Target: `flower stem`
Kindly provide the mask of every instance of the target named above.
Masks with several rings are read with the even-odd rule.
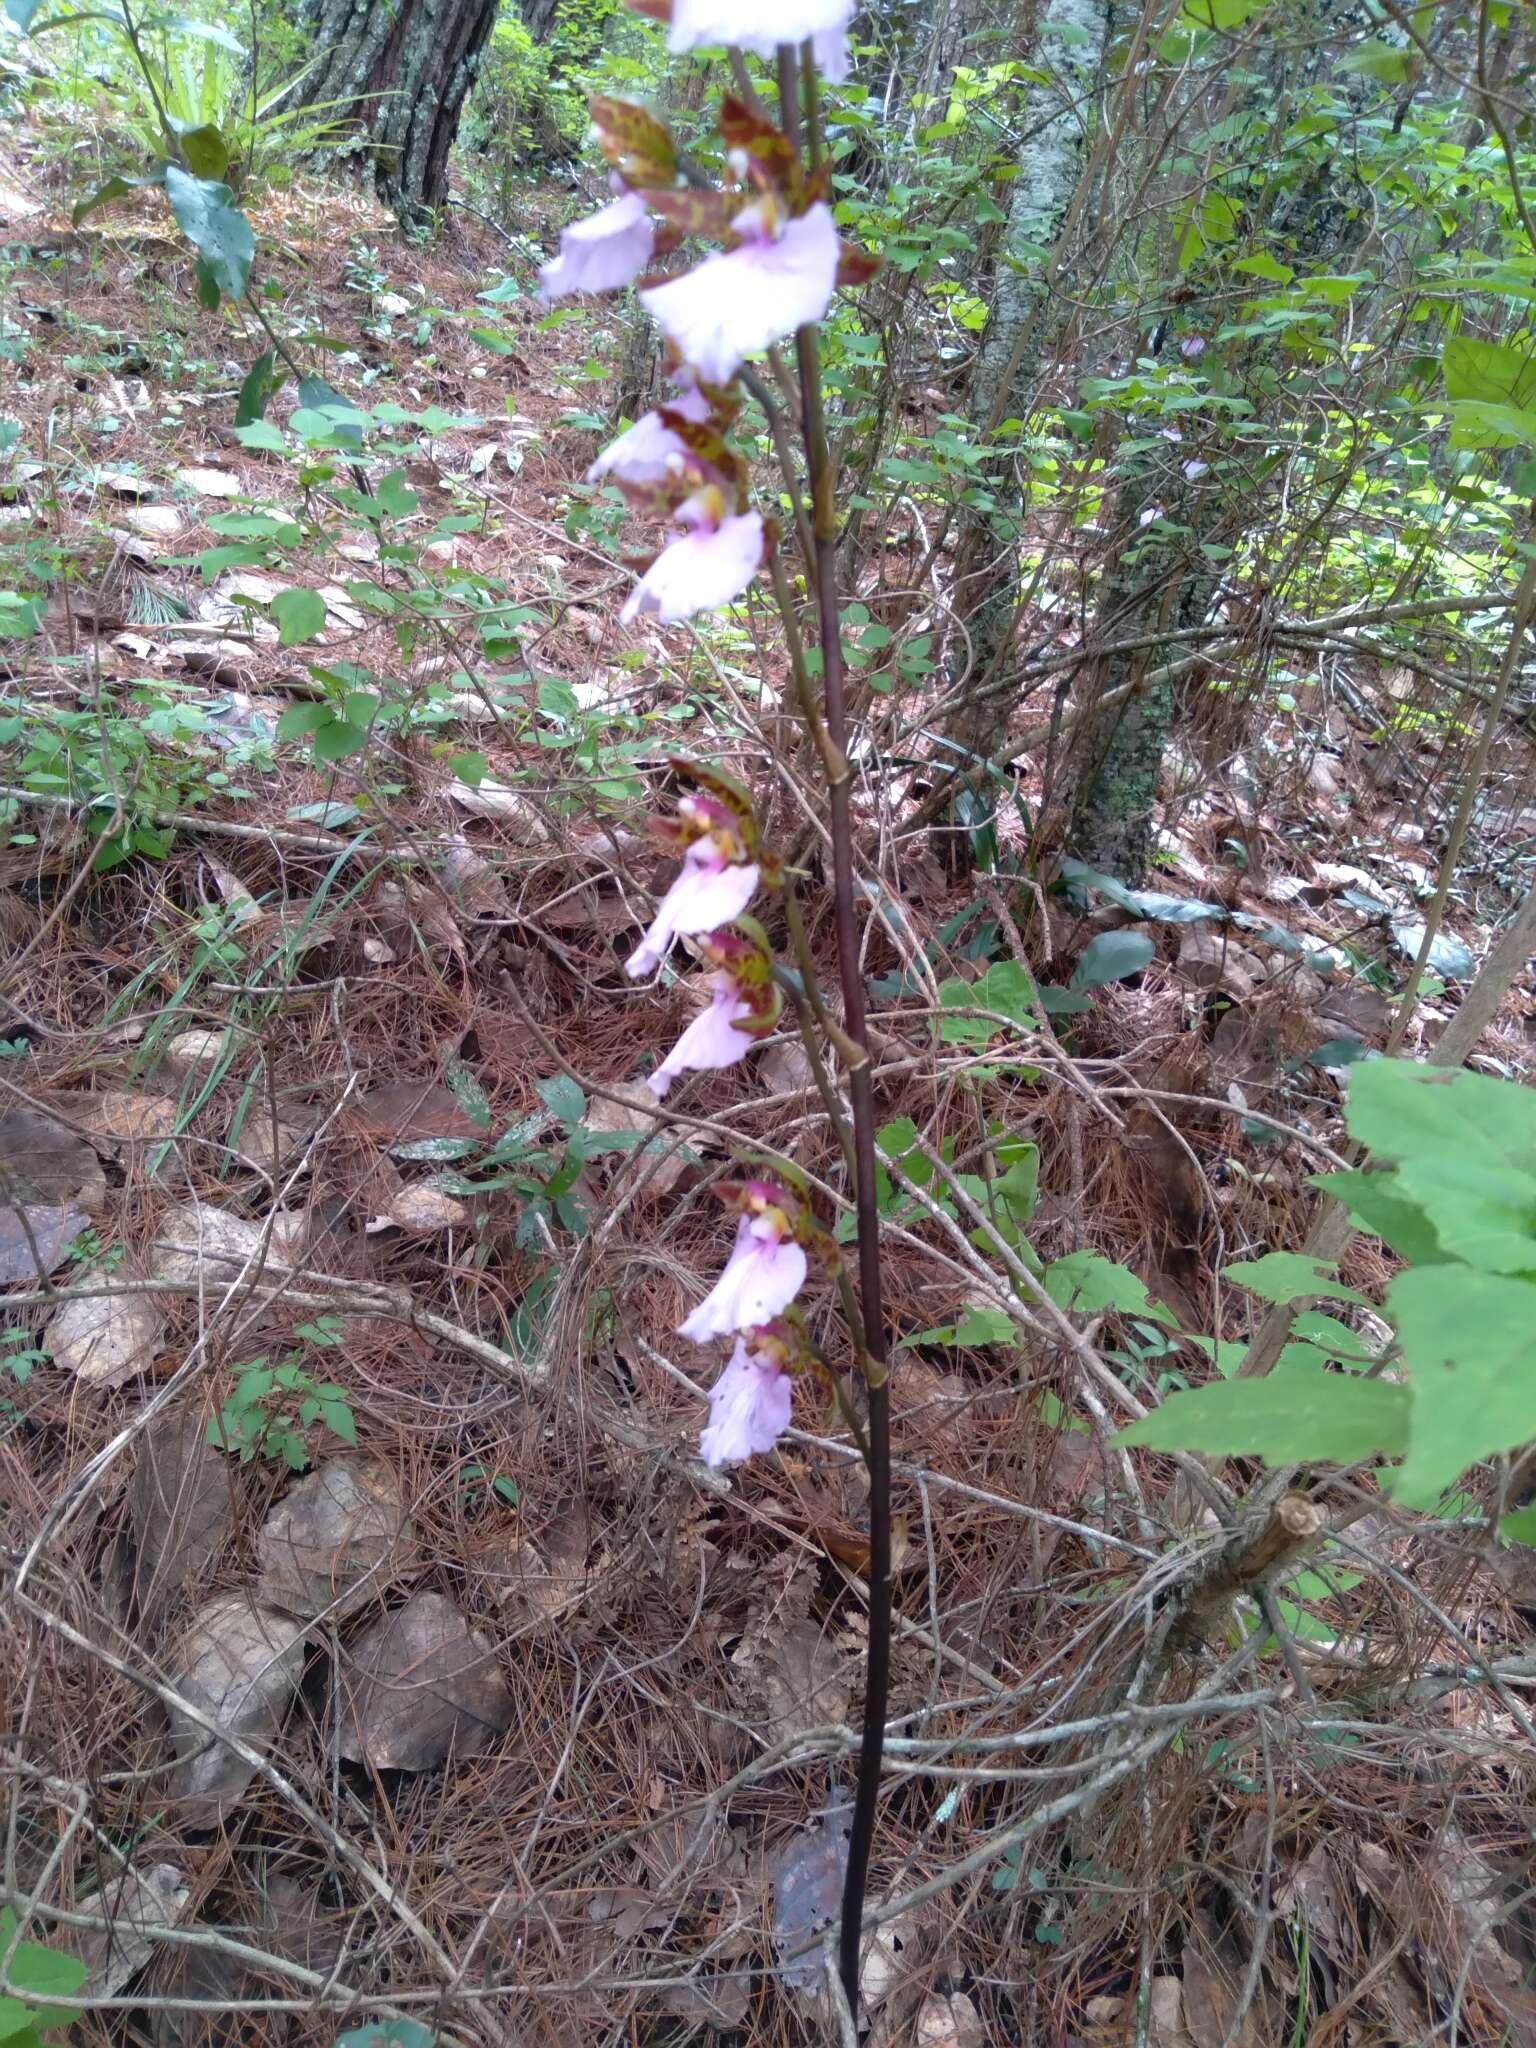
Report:
[[[836,539],[835,483],[822,410],[817,330],[805,327],[796,335],[808,468],[812,489],[825,727],[833,760],[829,789],[833,887],[844,1031],[850,1044],[848,1083],[853,1125],[859,1288],[864,1344],[862,1363],[868,1394],[867,1459],[870,1483],[870,1533],[868,1645],[861,1745],[840,1927],[839,1974],[852,2011],[858,2010],[862,1921],[879,1791],[888,1700],[891,1630],[891,1527],[889,1405],[876,1174],[875,1123],[854,873],[850,770],[846,755],[846,711],[835,559]],[[807,102],[814,111],[814,72],[807,66]]]

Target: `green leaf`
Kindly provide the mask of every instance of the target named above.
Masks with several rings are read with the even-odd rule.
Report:
[[[1163,1304],[1152,1302],[1142,1281],[1127,1268],[1091,1250],[1081,1250],[1056,1259],[1044,1270],[1043,1281],[1048,1297],[1060,1307],[1089,1315],[1107,1311],[1141,1315],[1169,1326],[1176,1326],[1176,1318]]]
[[[236,433],[241,444],[249,449],[280,453],[284,452],[286,445],[283,435],[277,427],[264,419],[255,419],[247,423],[237,426]]]
[[[117,174],[106,179],[90,196],[76,205],[71,212],[71,224],[77,228],[92,213],[100,208],[117,202],[138,188],[138,181],[130,181]]]
[[[208,273],[227,297],[239,298],[246,288],[254,258],[255,244],[252,228],[236,205],[230,188],[222,183],[189,175],[173,164],[165,172],[166,191],[179,227],[207,263]]]
[[[335,2048],[432,2048],[437,2037],[431,2029],[419,2022],[403,2019],[396,2021],[362,2026],[347,2030],[336,2037]]]
[[[23,1940],[17,1946],[9,1964],[9,1981],[19,1990],[51,1999],[65,1999],[80,1989],[88,1974],[86,1965],[73,1955],[59,1952],[39,1943]],[[0,1997],[0,2040],[16,2036],[29,2028],[71,2026],[79,2017],[78,2009],[62,2005],[53,2011],[38,2010],[10,1997]],[[0,1952],[9,1948],[19,1924],[12,1908],[0,1908]]]
[[[956,1322],[906,1336],[899,1341],[897,1349],[929,1344],[966,1348],[997,1344],[1017,1345],[1018,1333],[1012,1318],[1002,1311],[985,1307],[966,1309]]]
[[[1031,976],[1012,960],[993,963],[975,984],[954,977],[939,984],[940,1004],[947,1009],[972,1009],[994,1011],[1027,1030],[1038,1026],[1037,1000]],[[986,1018],[953,1016],[940,1019],[940,1039],[945,1043],[985,1044],[1005,1027]]]
[[[1401,85],[1416,73],[1420,60],[1418,51],[1408,47],[1396,47],[1372,40],[1339,61],[1336,68],[1342,72],[1368,76],[1386,85]]]
[[[1408,1443],[1409,1390],[1388,1382],[1298,1365],[1282,1374],[1261,1379],[1220,1381],[1169,1396],[1160,1408],[1121,1431],[1116,1441],[1164,1451],[1187,1450],[1214,1456],[1256,1456],[1271,1464],[1322,1461],[1350,1464],[1375,1454],[1400,1456]]]
[[[299,380],[297,392],[300,408],[320,414],[327,434],[342,445],[361,451],[364,445],[365,425],[352,404],[324,379],[317,376],[307,376]],[[340,419],[330,417],[334,412],[347,416]]]
[[[286,369],[279,371],[275,349],[268,349],[258,356],[243,381],[238,395],[234,422],[237,429],[261,420],[272,395],[286,374]],[[276,445],[280,448],[283,444],[279,434]]]
[[[43,0],[4,0],[4,12],[22,34],[27,34]]]
[[[569,1076],[562,1074],[535,1082],[536,1091],[551,1113],[568,1129],[579,1125],[585,1112],[586,1099],[578,1083]]]
[[[1239,1262],[1224,1268],[1223,1278],[1268,1302],[1282,1306],[1300,1298],[1321,1297],[1370,1306],[1366,1296],[1342,1284],[1332,1269],[1336,1262],[1319,1262],[1301,1253],[1271,1252],[1255,1261]]]
[[[276,738],[280,741],[292,740],[315,732],[332,721],[333,714],[327,705],[317,702],[302,702],[288,706],[280,715],[276,727]]]
[[[326,616],[325,603],[317,591],[306,588],[296,588],[279,592],[272,600],[272,611],[280,630],[280,645],[290,647],[314,639],[324,627]]]
[[[1379,1156],[1397,1164],[1396,1189],[1429,1219],[1443,1251],[1490,1271],[1515,1273],[1536,1270],[1536,1096],[1530,1090],[1480,1074],[1431,1068],[1400,1060],[1378,1060],[1354,1067],[1345,1114],[1350,1134]]]
[[[173,120],[170,125],[179,138],[182,152],[188,168],[200,180],[215,181],[223,179],[230,165],[230,150],[219,128],[213,123],[192,126]]]
[[[1426,1507],[1470,1465],[1495,1453],[1516,1450],[1536,1435],[1536,1284],[1450,1264],[1399,1273],[1389,1288],[1387,1303],[1409,1372],[1412,1403],[1408,1454],[1393,1494],[1407,1506]]]
[[[489,765],[484,753],[477,751],[467,751],[454,754],[448,758],[447,766],[456,779],[472,788],[477,788],[489,772]]]
[[[344,720],[334,720],[316,730],[314,744],[315,758],[320,761],[333,762],[361,751],[367,746],[370,735],[368,729]]]
[[[387,473],[375,487],[374,497],[379,510],[392,517],[405,517],[415,512],[418,502],[416,493],[408,486],[403,469],[396,469]]]
[[[1523,409],[1536,405],[1536,354],[1530,344],[1522,347],[1508,342],[1490,342],[1457,335],[1445,343],[1442,355],[1442,371],[1448,397],[1454,400],[1469,400]]]
[[[1498,1525],[1498,1534],[1503,1541],[1536,1546],[1536,1503],[1515,1510],[1502,1517]]]
[[[1353,1225],[1381,1239],[1397,1255],[1415,1266],[1444,1262],[1445,1256],[1433,1227],[1418,1204],[1405,1196],[1395,1171],[1350,1170],[1311,1176],[1311,1184],[1334,1195],[1348,1207]]]
[[[1079,960],[1071,978],[1071,989],[1081,991],[1126,979],[1143,971],[1155,956],[1155,947],[1145,934],[1128,928],[1103,932],[1094,938]]]
[[[354,1447],[358,1444],[355,1418],[349,1403],[344,1396],[322,1396],[319,1405],[320,1418],[331,1432],[341,1440]]]

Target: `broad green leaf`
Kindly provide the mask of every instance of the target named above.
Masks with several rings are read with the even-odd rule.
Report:
[[[448,758],[447,766],[456,779],[472,788],[477,788],[489,772],[489,765],[484,754],[478,751],[467,751],[454,754]]]
[[[254,450],[281,453],[285,450],[286,445],[282,432],[272,423],[262,417],[237,426],[236,431],[237,437],[243,446]]]
[[[1228,32],[1240,26],[1267,4],[1269,0],[1184,0],[1182,12],[1183,18],[1194,26]]]
[[[280,629],[280,644],[285,647],[295,646],[315,638],[325,626],[326,605],[317,591],[306,588],[295,588],[279,592],[272,600],[272,611]]]
[[[213,122],[192,126],[172,120],[171,127],[178,136],[188,169],[200,180],[217,181],[224,177],[230,165],[230,150],[219,128]]]
[[[1251,274],[1263,280],[1281,285],[1290,284],[1295,274],[1291,268],[1265,252],[1261,251],[1247,257],[1234,261],[1231,268],[1240,273]]]
[[[552,1114],[565,1126],[572,1129],[579,1124],[585,1112],[586,1098],[578,1083],[568,1075],[561,1074],[535,1083],[536,1091]]]
[[[300,410],[320,414],[327,434],[343,445],[362,450],[367,419],[340,393],[324,379],[317,376],[308,376],[300,379],[297,392]],[[295,431],[304,431],[295,425]]]
[[[333,762],[362,751],[369,741],[369,730],[346,720],[333,720],[315,731],[314,751],[317,761]]]
[[[80,1989],[88,1974],[86,1965],[73,1955],[60,1952],[36,1942],[22,1940],[9,1960],[9,1980],[17,1989],[51,1999],[65,2000]],[[77,2009],[63,2005],[50,2012],[31,2007],[9,1996],[0,1997],[0,2040],[15,2037],[30,2029],[62,2027],[72,2024],[79,2016]],[[14,1910],[0,1907],[0,1953],[9,1948],[18,1926]]]
[[[1018,1333],[1013,1321],[1004,1311],[983,1307],[966,1310],[956,1322],[940,1326],[902,1338],[897,1348],[907,1348],[922,1344],[932,1344],[963,1348],[1000,1344],[1017,1345]]]
[[[1454,400],[1469,400],[1524,409],[1536,406],[1536,343],[1487,342],[1460,335],[1447,341],[1442,352],[1442,370],[1448,396]]]
[[[267,404],[287,371],[279,369],[275,350],[269,349],[258,356],[243,381],[238,395],[234,422],[237,429],[262,420]],[[281,449],[282,441],[278,434],[275,444]]]
[[[1521,407],[1485,401],[1452,400],[1449,407],[1453,424],[1452,445],[1473,448],[1516,445],[1536,446],[1536,407]]]
[[[380,510],[392,517],[405,517],[415,512],[418,502],[416,493],[406,483],[404,470],[396,469],[387,473],[375,487],[374,497]]]
[[[1405,1195],[1395,1171],[1365,1171],[1356,1169],[1312,1176],[1311,1184],[1334,1195],[1348,1207],[1353,1225],[1381,1239],[1397,1255],[1415,1266],[1442,1262],[1445,1256],[1433,1227],[1418,1204]]]
[[[417,2021],[403,2019],[395,2021],[361,2026],[347,2030],[336,2037],[335,2048],[433,2048],[437,2037],[432,2029]]]
[[[1503,1516],[1498,1525],[1498,1535],[1506,1542],[1519,1543],[1536,1546],[1536,1502]]]
[[[1341,72],[1367,76],[1387,85],[1401,85],[1414,75],[1421,61],[1418,52],[1409,47],[1397,47],[1373,40],[1339,60],[1337,67]]]
[[[1127,1268],[1092,1250],[1081,1250],[1056,1259],[1044,1270],[1043,1281],[1048,1296],[1059,1307],[1088,1315],[1108,1311],[1141,1315],[1172,1327],[1177,1321],[1164,1304],[1152,1302],[1142,1281]]]
[[[302,702],[288,706],[280,715],[276,727],[276,738],[280,741],[295,739],[315,732],[332,721],[333,715],[328,705],[318,702]]]
[[[1443,1252],[1497,1272],[1536,1271],[1536,1093],[1477,1073],[1432,1068],[1401,1060],[1379,1060],[1353,1067],[1345,1115],[1349,1131],[1376,1155],[1397,1164],[1396,1191],[1419,1208],[1432,1226]]]
[[[1409,1390],[1385,1381],[1297,1366],[1278,1377],[1221,1381],[1168,1396],[1160,1408],[1120,1432],[1117,1441],[1163,1451],[1186,1450],[1214,1456],[1255,1456],[1273,1464],[1322,1461],[1350,1464],[1375,1454],[1400,1456],[1408,1441]]]
[[[115,203],[128,195],[137,188],[137,181],[130,181],[118,175],[113,175],[107,179],[88,197],[73,208],[71,214],[72,225],[78,227],[92,213],[102,207]]]
[[[1341,1283],[1332,1269],[1334,1262],[1318,1262],[1301,1253],[1271,1252],[1255,1261],[1234,1263],[1223,1270],[1223,1278],[1268,1302],[1283,1305],[1300,1298],[1321,1297],[1369,1305],[1367,1297]]]
[[[194,177],[171,164],[165,171],[166,191],[179,226],[208,266],[208,272],[225,296],[239,298],[246,288],[254,258],[255,244],[252,227],[235,204],[230,187],[217,181]]]
[[[1409,1451],[1393,1494],[1409,1506],[1426,1507],[1470,1465],[1495,1453],[1515,1450],[1536,1436],[1536,1283],[1447,1265],[1399,1273],[1390,1286],[1387,1303],[1409,1371],[1412,1402]]]
[[[939,988],[941,1004],[947,1009],[973,1009],[997,1012],[1025,1029],[1036,1028],[1038,1021],[1034,984],[1026,971],[1012,960],[993,963],[975,984],[954,978],[944,981]],[[940,1019],[940,1038],[945,1043],[985,1044],[1004,1027],[985,1018],[952,1016]]]
[[[1143,971],[1155,956],[1155,946],[1143,933],[1127,928],[1099,933],[1091,942],[1079,960],[1071,978],[1071,988],[1079,992],[1126,979]]]

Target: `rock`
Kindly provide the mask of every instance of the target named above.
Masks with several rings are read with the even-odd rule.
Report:
[[[264,1604],[303,1615],[340,1620],[379,1600],[395,1575],[415,1561],[415,1530],[407,1512],[399,1476],[384,1460],[350,1454],[327,1459],[294,1485],[268,1517],[257,1539],[257,1558],[263,1572],[257,1592]]]
[[[341,1755],[379,1769],[422,1770],[480,1755],[512,1721],[512,1705],[489,1639],[471,1630],[452,1603],[437,1593],[419,1592],[401,1608],[366,1631],[344,1661],[337,1680],[344,1702],[340,1741]]]
[[[231,1035],[226,1031],[194,1029],[179,1034],[167,1042],[166,1058],[171,1070],[179,1076],[206,1075],[212,1072],[224,1057],[231,1043]]]
[[[155,1270],[159,1278],[211,1286],[230,1286],[250,1264],[249,1279],[264,1266],[278,1266],[297,1255],[307,1238],[307,1219],[298,1212],[280,1212],[260,1223],[195,1201],[177,1206],[164,1217],[155,1235],[158,1252]]]
[[[1219,989],[1240,1001],[1252,995],[1260,978],[1257,961],[1242,948],[1233,944],[1220,932],[1203,925],[1193,925],[1186,928],[1180,943],[1177,965],[1180,974],[1193,988]]]
[[[176,481],[200,496],[215,498],[232,498],[240,496],[243,488],[239,478],[231,473],[220,469],[208,467],[189,467],[176,470]]]
[[[394,1226],[415,1233],[432,1233],[468,1224],[471,1212],[462,1202],[430,1186],[403,1187],[392,1197],[383,1213],[371,1219],[366,1227],[371,1234]]]
[[[470,814],[495,821],[507,827],[511,837],[519,844],[538,845],[548,842],[548,828],[525,792],[490,778],[485,778],[475,787],[456,781],[449,784],[447,793],[451,801]]]
[[[76,1995],[82,2004],[117,1997],[150,1962],[158,1945],[150,1930],[180,1921],[191,1894],[185,1875],[173,1864],[163,1862],[130,1868],[102,1889],[77,1900],[76,1911],[97,1916],[108,1924],[97,1930],[71,1930],[64,1938],[88,1972]]]
[[[184,523],[180,514],[170,506],[143,505],[126,507],[119,515],[123,523],[136,535],[151,539],[175,539],[183,530]]]
[[[236,1593],[214,1600],[201,1609],[173,1659],[172,1685],[185,1699],[221,1727],[258,1750],[265,1749],[278,1732],[296,1692],[303,1667],[305,1624],[259,1606],[248,1593]],[[257,1770],[180,1709],[169,1710],[172,1747],[178,1760],[171,1787],[197,1825],[213,1825],[249,1786]]]
[[[979,2014],[972,2000],[963,1993],[930,1995],[919,2010],[914,2036],[916,2048],[986,2048],[986,2034]]]
[[[0,1113],[0,1203],[14,1203],[41,1208],[75,1208],[96,1215],[106,1203],[106,1182],[93,1145],[41,1110],[23,1104]]]
[[[150,1365],[167,1323],[159,1298],[150,1294],[93,1295],[63,1303],[45,1326],[41,1344],[59,1368],[75,1373],[83,1383],[106,1390],[117,1387]]]
[[[207,1441],[207,1418],[198,1406],[159,1415],[135,1445],[129,1489],[129,1508],[136,1548],[135,1591],[140,1617],[151,1628],[176,1595],[212,1563],[227,1545],[232,1519],[231,1465]]]

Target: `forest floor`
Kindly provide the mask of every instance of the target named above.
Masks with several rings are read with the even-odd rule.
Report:
[[[6,1892],[42,1902],[31,1931],[90,1963],[82,2040],[324,2042],[370,2018],[399,2043],[823,2039],[816,1939],[834,1909],[869,1560],[859,1460],[812,1392],[782,1456],[727,1475],[697,1460],[702,1373],[671,1333],[720,1252],[712,1186],[732,1145],[786,1147],[822,1187],[835,1155],[792,1035],[657,1117],[638,1080],[692,1008],[682,984],[636,993],[619,968],[665,871],[642,838],[648,794],[673,749],[739,766],[787,832],[791,783],[772,793],[781,669],[760,622],[704,639],[616,624],[628,577],[578,491],[620,336],[602,313],[543,326],[524,260],[468,215],[423,250],[353,190],[305,183],[254,208],[268,313],[347,398],[410,415],[398,525],[232,431],[236,394],[263,337],[195,306],[188,252],[149,198],[73,231],[49,171],[18,147],[0,167],[0,417],[19,428],[0,465],[6,588],[47,599],[31,636],[0,640],[8,830],[0,865],[5,950],[0,1256],[10,1361],[0,1419]],[[1087,1723],[1077,1749],[959,1771],[897,1744],[875,1854],[882,1932],[865,1976],[876,2041],[967,2048],[994,2041],[1207,2048],[1532,2039],[1524,1908],[1501,1911],[1533,1787],[1526,1679],[1460,1688],[1469,1661],[1536,1657],[1536,1554],[1473,1552],[1384,1502],[1290,1592],[1294,1657],[1269,1650],[1177,1740],[1119,1709],[1172,1518],[1123,1494],[1122,1467],[1060,1358],[936,1334],[976,1313],[963,1239],[908,1207],[889,1219],[898,1507],[896,1729],[912,1741]],[[1422,679],[1324,654],[1236,758],[1221,699],[1191,703],[1169,772],[1156,898],[1132,907],[956,878],[900,818],[921,777],[862,754],[881,1117],[972,1142],[980,1113],[1039,1147],[1041,1256],[1092,1244],[1132,1267],[1185,1330],[1241,1340],[1247,1312],[1214,1272],[1296,1238],[1312,1173],[1339,1143],[1342,1069],[1384,1040],[1436,869],[1466,734],[1384,726],[1374,704],[1416,705]],[[1042,980],[1066,982],[1092,937],[1136,921],[1156,953],[1071,1020],[1071,1056],[982,1083],[933,1041],[932,990],[1025,943]],[[1411,1049],[1443,1027],[1536,841],[1527,736],[1500,740]],[[375,687],[414,715],[331,763],[274,735],[286,710]],[[1536,1002],[1522,987],[1481,1049],[1487,1071],[1530,1075]],[[1124,1737],[1127,1771],[1054,1827],[1044,1812]],[[1203,1354],[1141,1322],[1134,1366],[1201,1377]],[[318,638],[285,646],[280,596],[307,587],[324,600]],[[56,1918],[106,1893],[123,1930],[111,1945]],[[118,865],[93,864],[94,839],[130,815],[146,835]],[[1385,1278],[1378,1246],[1356,1242],[1342,1278],[1369,1293]],[[559,195],[530,192],[525,233],[558,222]],[[1036,637],[1069,648],[1076,628],[1053,610]],[[857,593],[875,617],[901,562]],[[1184,1693],[1217,1670],[1190,1653]]]

